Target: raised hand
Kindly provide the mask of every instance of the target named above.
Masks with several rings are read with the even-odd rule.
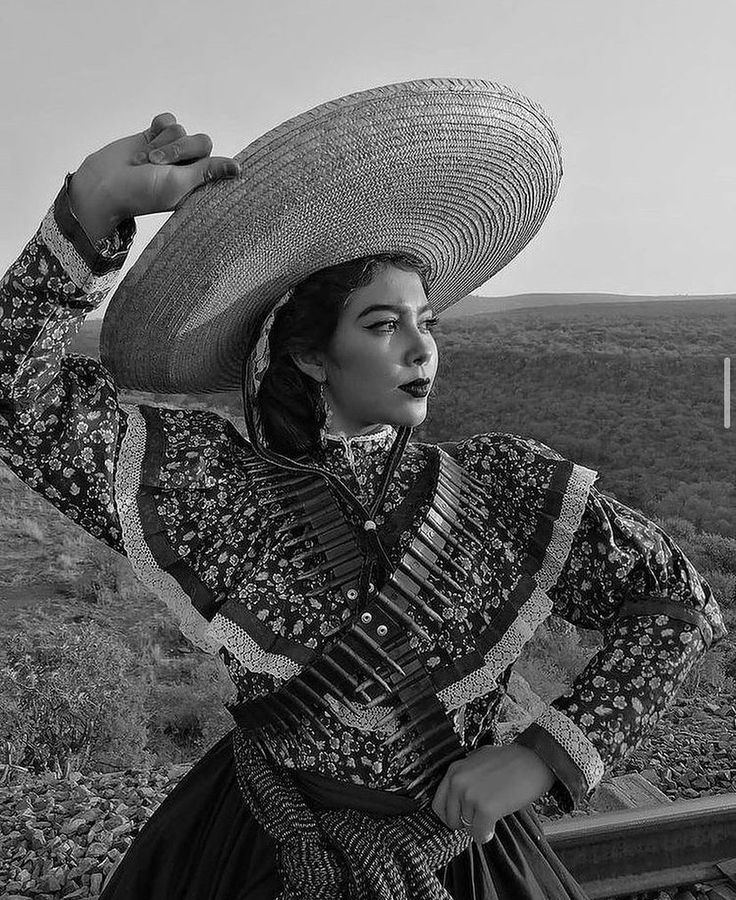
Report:
[[[212,142],[207,134],[188,135],[172,113],[166,112],[154,117],[150,126],[145,131],[116,140],[88,156],[73,176],[70,187],[70,200],[75,213],[91,239],[96,242],[105,237],[124,219],[152,213],[171,211],[193,190],[200,185],[240,175],[237,163],[232,158],[211,156]]]

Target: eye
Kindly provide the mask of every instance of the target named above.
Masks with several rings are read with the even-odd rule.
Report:
[[[395,329],[399,324],[399,320],[382,320],[384,321],[377,322],[370,326],[366,326],[371,330],[374,330],[380,333],[394,333]],[[439,322],[439,318],[435,317],[430,319],[429,319],[420,324],[420,328],[425,329],[430,333]]]
[[[379,331],[379,326],[398,326],[398,320],[383,320],[385,321],[377,322],[367,328],[370,330]],[[392,329],[387,330],[381,330],[380,333],[393,333]]]

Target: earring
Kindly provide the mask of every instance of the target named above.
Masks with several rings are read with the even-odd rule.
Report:
[[[320,382],[319,389],[319,397],[324,411],[325,419],[324,423],[320,430],[320,434],[322,446],[326,447],[327,443],[326,436],[331,430],[333,415],[332,410],[327,401],[325,388],[327,387],[327,380]]]

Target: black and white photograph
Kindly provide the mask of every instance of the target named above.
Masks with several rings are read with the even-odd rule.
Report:
[[[0,900],[736,900],[736,407],[731,386],[736,346],[736,5],[730,0],[395,0],[55,2],[3,2],[0,282]]]

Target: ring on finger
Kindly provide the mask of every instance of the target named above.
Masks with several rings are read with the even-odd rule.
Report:
[[[463,825],[467,828],[473,827],[472,826],[472,822],[467,822],[461,812],[460,817],[460,819]]]

